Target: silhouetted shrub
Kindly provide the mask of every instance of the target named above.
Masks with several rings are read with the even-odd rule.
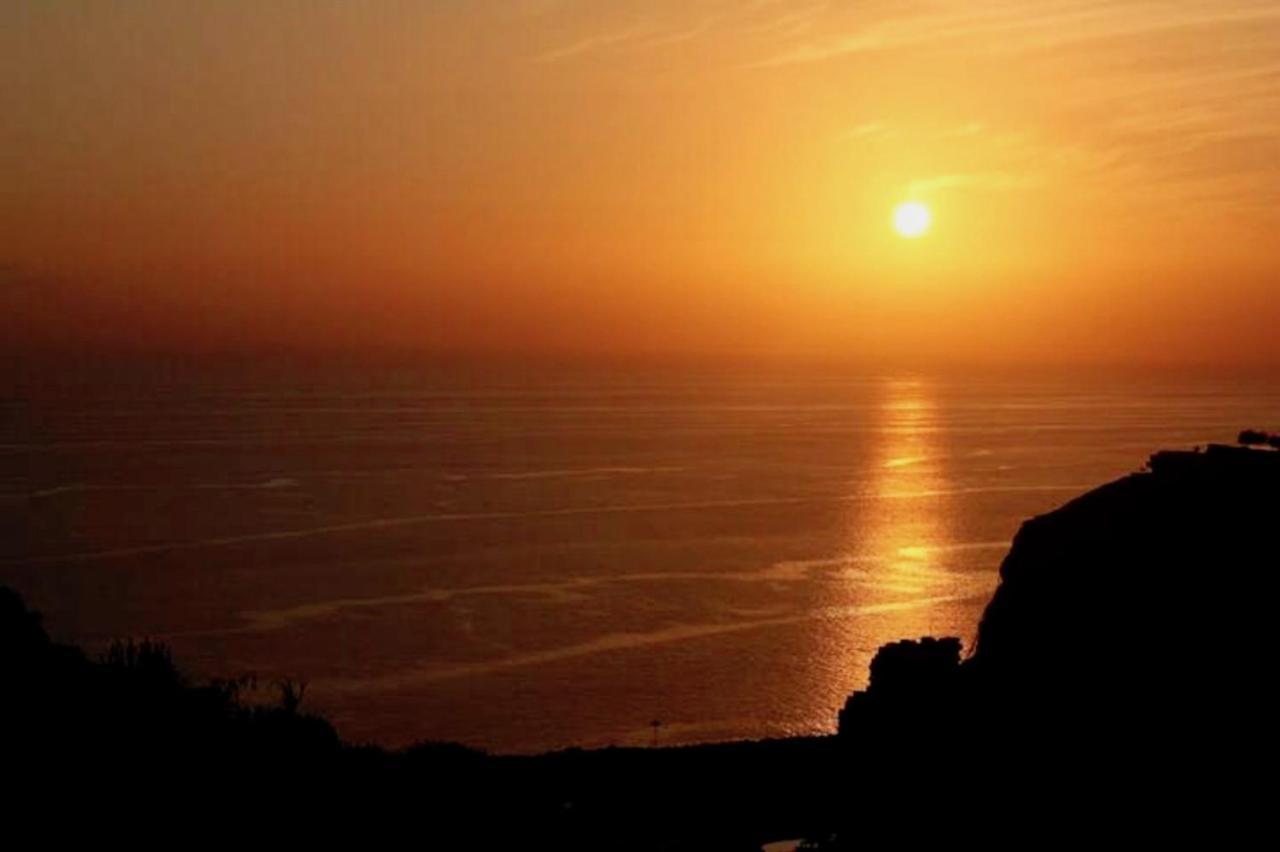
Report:
[[[927,637],[917,640],[906,640],[890,643],[881,647],[870,665],[870,689],[897,692],[931,687],[954,672],[959,664],[962,650],[961,640],[954,637],[940,638]]]
[[[173,661],[170,649],[165,645],[145,639],[140,642],[130,639],[114,641],[100,659],[101,666],[118,677],[131,679],[151,689],[175,689],[184,685],[182,677]]]
[[[939,700],[950,699],[960,668],[962,641],[954,637],[938,638],[926,637],[918,640],[904,640],[881,646],[870,666],[870,681],[867,690],[851,694],[839,715],[838,731],[847,735],[867,725],[895,725],[913,723],[920,715],[929,713]]]
[[[1238,443],[1249,446],[1256,445],[1264,445],[1269,443],[1274,438],[1267,433],[1259,430],[1245,429],[1239,433],[1237,439]]]
[[[286,713],[291,715],[296,714],[302,702],[307,686],[306,682],[289,678],[279,679],[275,684],[280,694],[280,707]]]

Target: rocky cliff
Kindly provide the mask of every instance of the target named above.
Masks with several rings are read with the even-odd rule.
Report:
[[[903,780],[962,767],[1000,780],[1002,795],[1048,801],[1043,792],[1085,780],[1092,791],[1136,788],[1201,803],[1228,798],[1239,803],[1249,796],[1247,778],[1274,758],[1274,597],[1280,513],[1280,451],[1215,445],[1199,451],[1156,453],[1142,471],[1111,482],[1023,525],[1000,569],[1000,584],[982,619],[975,647],[966,659],[954,639],[896,643],[880,650],[867,691],[853,694],[841,715],[841,739],[875,775]]]

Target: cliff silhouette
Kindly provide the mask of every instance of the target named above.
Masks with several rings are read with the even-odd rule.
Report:
[[[438,842],[475,848],[758,849],[764,841],[808,836],[810,849],[840,849],[1033,831],[1023,839],[1086,832],[1146,842],[1161,836],[1224,844],[1269,814],[1261,775],[1274,765],[1273,616],[1280,453],[1251,438],[1248,446],[1156,453],[1144,468],[1022,524],[1000,569],[1000,580],[967,657],[959,639],[931,637],[888,644],[875,656],[867,689],[851,695],[840,715],[837,736],[682,748],[573,750],[532,757],[492,756],[448,744],[427,744],[397,752],[342,743],[328,723],[300,710],[304,690],[293,681],[273,685],[279,700],[266,705],[245,702],[243,681],[189,684],[159,645],[120,642],[98,660],[51,640],[15,592],[0,588],[0,740],[10,772],[33,788],[111,795],[140,789],[170,805],[151,813],[206,821],[230,810],[265,808],[271,820],[322,833],[351,820],[384,827],[411,823]]]
[[[973,652],[965,659],[957,639],[906,640],[883,647],[872,664],[869,687],[850,696],[840,715],[840,739],[867,771],[889,785],[862,787],[862,801],[877,802],[875,828],[888,833],[904,818],[905,803],[891,791],[938,772],[961,769],[970,785],[909,798],[959,822],[992,800],[1061,822],[1143,824],[1146,836],[1212,815],[1218,834],[1263,813],[1254,773],[1270,769],[1275,755],[1272,688],[1280,451],[1214,444],[1202,450],[1156,452],[1143,470],[1102,486],[1022,525],[1000,567],[1000,582],[981,619]],[[869,826],[844,824],[836,836],[865,838]]]
[[[945,694],[955,701],[990,702],[1005,708],[999,729],[1025,735],[1024,726],[1049,715],[1069,716],[1073,729],[1102,732],[1136,724],[1125,736],[1148,735],[1151,720],[1175,714],[1198,717],[1223,710],[1223,699],[1243,699],[1258,665],[1270,662],[1257,657],[1270,645],[1270,610],[1276,560],[1276,511],[1280,506],[1280,452],[1212,444],[1203,451],[1156,453],[1142,471],[1100,487],[1022,525],[1000,569],[1000,582],[982,617],[973,654],[962,660],[958,641],[928,639],[885,646],[873,662],[869,689],[851,697],[842,716],[841,731],[852,731],[883,702],[902,702],[917,693]]]

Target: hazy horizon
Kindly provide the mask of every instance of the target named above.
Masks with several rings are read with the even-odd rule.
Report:
[[[1280,164],[1273,155],[1280,126],[1280,9],[1270,2],[815,2],[811,0],[594,4],[569,0],[455,3],[131,3],[13,0],[0,13],[0,163],[0,335],[11,353],[316,354],[500,357],[883,366],[1280,363],[1274,327]],[[932,209],[930,232],[905,240],[890,227],[894,206],[910,198]]]

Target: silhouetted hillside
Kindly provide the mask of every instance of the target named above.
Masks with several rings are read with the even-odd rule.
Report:
[[[52,642],[16,592],[0,586],[0,675],[6,690],[0,708],[0,747],[8,774],[22,782],[26,804],[79,812],[89,807],[128,817],[130,836],[156,839],[197,825],[227,829],[243,824],[287,829],[293,839],[325,837],[334,831],[417,833],[434,844],[473,849],[540,848],[550,842],[563,849],[758,849],[762,838],[801,834],[819,817],[834,753],[830,737],[664,749],[569,750],[535,757],[490,756],[458,745],[426,743],[396,752],[343,744],[326,720],[301,712],[299,683],[255,684],[247,679],[193,685],[182,675],[163,646],[148,642],[116,644],[98,660],[76,648]],[[269,704],[254,703],[264,690],[275,697]]]

